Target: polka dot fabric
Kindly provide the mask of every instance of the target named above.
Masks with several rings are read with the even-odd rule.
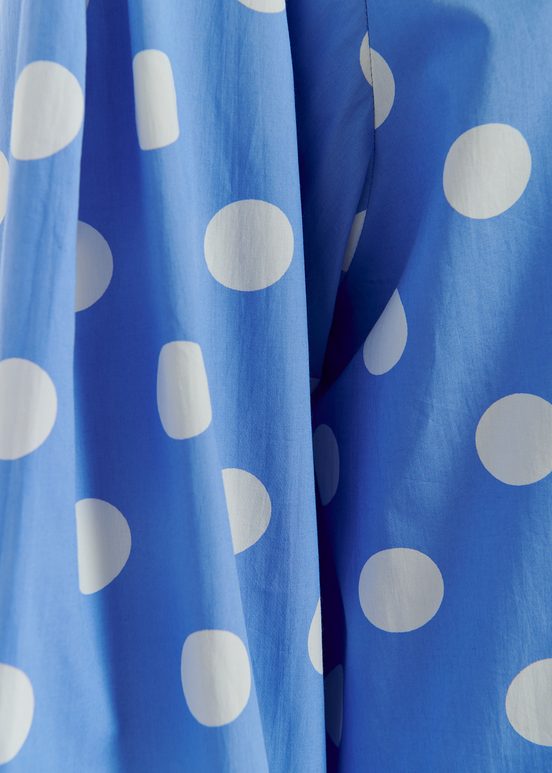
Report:
[[[548,504],[552,491],[551,405],[549,347],[551,273],[547,255],[552,231],[544,211],[552,162],[543,120],[549,82],[537,73],[551,62],[541,31],[552,22],[550,8],[465,0],[458,2],[368,2],[369,33],[358,30],[343,46],[344,61],[360,60],[355,82],[368,88],[374,107],[373,135],[362,150],[353,142],[354,120],[347,117],[348,147],[363,173],[332,169],[332,185],[320,183],[330,133],[311,145],[320,123],[314,110],[299,107],[299,149],[310,172],[303,184],[311,375],[320,379],[313,394],[314,461],[319,518],[327,760],[330,771],[544,773],[552,769],[551,702],[552,638],[550,598],[552,537]],[[299,56],[299,96],[322,89],[323,77]],[[319,51],[335,46],[337,19],[316,43]],[[331,210],[333,244],[319,219]],[[300,48],[308,25],[303,18],[293,42]],[[355,187],[355,200],[343,205],[343,190]],[[323,95],[333,109],[344,94]],[[321,273],[332,301],[324,308]]]
[[[547,121],[549,53],[545,32],[552,23],[549,5],[479,0],[342,0],[232,0],[195,3],[105,0],[22,3],[6,0],[0,19],[0,766],[18,772],[217,771],[383,773],[545,773],[552,769],[551,521],[552,399],[549,349],[552,227],[547,214],[552,161]]]
[[[9,0],[0,20],[0,221],[0,574],[5,592],[0,594],[0,761],[15,771],[114,771],[322,770],[326,764],[320,597],[300,191],[289,34],[283,2],[177,3],[126,3],[121,0],[22,4]]]

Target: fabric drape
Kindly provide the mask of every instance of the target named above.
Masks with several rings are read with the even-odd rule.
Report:
[[[1,0],[0,25],[0,767],[28,773],[204,772],[340,773],[544,773],[552,769],[551,485],[552,455],[550,196],[552,176],[550,4],[482,0],[226,0]]]

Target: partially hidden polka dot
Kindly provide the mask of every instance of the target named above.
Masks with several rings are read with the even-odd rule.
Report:
[[[367,619],[375,626],[387,632],[408,632],[421,627],[434,617],[441,605],[444,593],[444,584],[440,570],[430,557],[420,551],[408,548],[392,548],[380,551],[372,555],[364,565],[359,578],[359,597],[362,610]]]
[[[340,663],[326,675],[324,682],[326,730],[330,738],[336,747],[341,744],[343,721],[343,700],[344,680],[343,667]]]
[[[483,465],[491,475],[506,484],[518,486],[532,484],[549,475],[552,470],[552,404],[541,397],[526,393],[514,393],[501,398],[493,403],[485,410],[478,423],[475,436],[475,442],[478,455]]]
[[[321,618],[321,603],[319,598],[316,606],[315,611],[310,624],[308,636],[308,651],[310,660],[315,670],[322,675],[323,671],[322,631]]]
[[[360,64],[365,78],[373,88],[375,120],[375,128],[381,126],[388,116],[392,108],[395,97],[395,83],[393,74],[387,62],[379,53],[369,46],[368,34],[364,34],[360,49]]]
[[[180,133],[176,93],[172,68],[170,60],[165,52],[153,49],[139,51],[134,57],[133,64],[136,126],[140,148],[144,150],[152,150],[162,148],[176,142]]]
[[[342,269],[346,273],[349,269],[357,248],[365,221],[366,213],[366,209],[357,213],[354,218],[346,246]]]
[[[314,470],[321,502],[325,506],[332,500],[336,493],[339,481],[340,468],[339,447],[333,430],[326,424],[320,424],[313,433]]]
[[[367,337],[363,347],[363,357],[366,368],[372,375],[383,375],[394,367],[399,361],[406,346],[408,331],[406,315],[398,290],[395,290],[382,313]]]
[[[225,468],[222,472],[226,500],[229,517],[234,554],[239,554],[256,543],[265,532],[269,524],[271,516],[271,501],[268,493],[263,483],[254,475],[246,470],[238,468]]]
[[[0,361],[0,460],[15,460],[33,452],[47,439],[55,423],[57,412],[57,396],[55,387],[48,373],[37,364],[27,359],[19,358],[9,358]]]
[[[7,207],[9,180],[9,165],[5,155],[0,151],[0,224],[4,219]]]
[[[285,8],[285,0],[238,0],[241,4],[252,10],[263,13],[277,13],[283,11]]]
[[[212,413],[208,382],[201,348],[197,343],[189,341],[172,341],[162,347],[159,357],[157,379],[157,402],[159,415],[165,432],[173,439],[187,439],[198,435],[205,431],[211,423]]]
[[[529,147],[521,132],[508,124],[498,123],[489,123],[473,127],[463,133],[453,142],[446,157],[443,174],[443,186],[446,199],[457,212],[472,219],[484,219],[493,217],[506,211],[521,197],[528,183],[531,173],[531,155]]]
[[[251,673],[248,653],[242,640],[235,634],[226,630],[200,630],[189,635],[184,642],[181,657],[181,681],[186,702],[191,713],[197,721],[204,725],[214,727],[225,725],[235,720],[245,708],[249,699],[251,687]]]
[[[79,221],[77,228],[75,307],[76,312],[87,309],[100,299],[110,284],[113,272],[113,258],[109,245],[101,233],[87,223]]]
[[[119,510],[107,501],[94,498],[88,498],[77,501],[76,506],[79,587],[82,594],[93,594],[104,588],[118,576],[126,565],[131,549],[131,533],[127,520]]]
[[[287,272],[293,256],[294,240],[292,226],[283,211],[273,204],[262,200],[246,199],[233,202],[223,207],[212,217],[206,229],[204,241],[204,254],[208,269],[215,279],[228,288],[241,291],[252,291],[264,289],[274,284]]]
[[[35,160],[47,157],[56,153],[71,143],[80,131],[84,114],[84,99],[82,89],[77,79],[67,68],[56,62],[44,60],[30,62],[21,72],[16,83],[13,106],[11,133],[11,152],[15,159],[22,160]]]
[[[512,681],[507,691],[505,705],[506,712],[509,722],[517,733],[527,740],[535,744],[545,746],[552,747],[552,658],[547,658],[532,663],[519,672]]]
[[[32,724],[35,705],[33,687],[26,673],[10,664],[0,663],[0,764],[5,764],[14,759],[21,749],[27,738]]]

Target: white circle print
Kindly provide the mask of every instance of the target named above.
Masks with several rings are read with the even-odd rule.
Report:
[[[276,283],[287,271],[292,260],[294,249],[294,239],[292,227],[285,213],[273,204],[262,200],[249,199],[235,201],[218,210],[208,223],[204,239],[204,254],[209,271],[218,282],[232,290],[253,291],[264,289]]]
[[[358,591],[361,607],[366,617],[373,625],[387,632],[408,632],[421,627],[431,620],[437,612],[442,602],[444,591],[443,579],[440,570],[430,557],[415,549],[401,547],[382,550],[372,555],[366,562],[360,574]]]
[[[443,173],[443,186],[446,199],[457,212],[471,219],[487,219],[501,214],[514,205],[524,192],[531,174],[531,153],[526,140],[519,130],[507,124],[489,123],[470,128],[459,136],[452,144],[446,157]]]
[[[200,630],[189,635],[184,642],[181,655],[181,678],[183,691],[189,710],[197,721],[205,726],[216,727],[230,723],[238,717],[247,705],[251,689],[251,672],[248,653],[242,640],[235,633],[225,630]]]
[[[552,470],[552,404],[543,398],[536,395],[525,393],[515,393],[498,399],[487,408],[481,417],[476,428],[475,441],[477,452],[481,462],[488,472],[504,484],[519,486],[535,483],[547,476]]]
[[[8,358],[0,361],[0,460],[15,460],[33,452],[47,439],[55,424],[57,413],[57,396],[56,389],[48,373],[33,361],[22,358]]]
[[[547,658],[532,663],[520,671],[511,682],[507,691],[505,703],[506,714],[510,723],[516,732],[528,741],[538,745],[552,747],[552,658]]]

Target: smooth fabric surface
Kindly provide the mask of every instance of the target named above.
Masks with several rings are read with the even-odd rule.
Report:
[[[0,767],[29,773],[206,772],[544,773],[552,769],[552,582],[551,193],[552,6],[544,0],[368,0],[201,0],[1,0],[0,19]]]

